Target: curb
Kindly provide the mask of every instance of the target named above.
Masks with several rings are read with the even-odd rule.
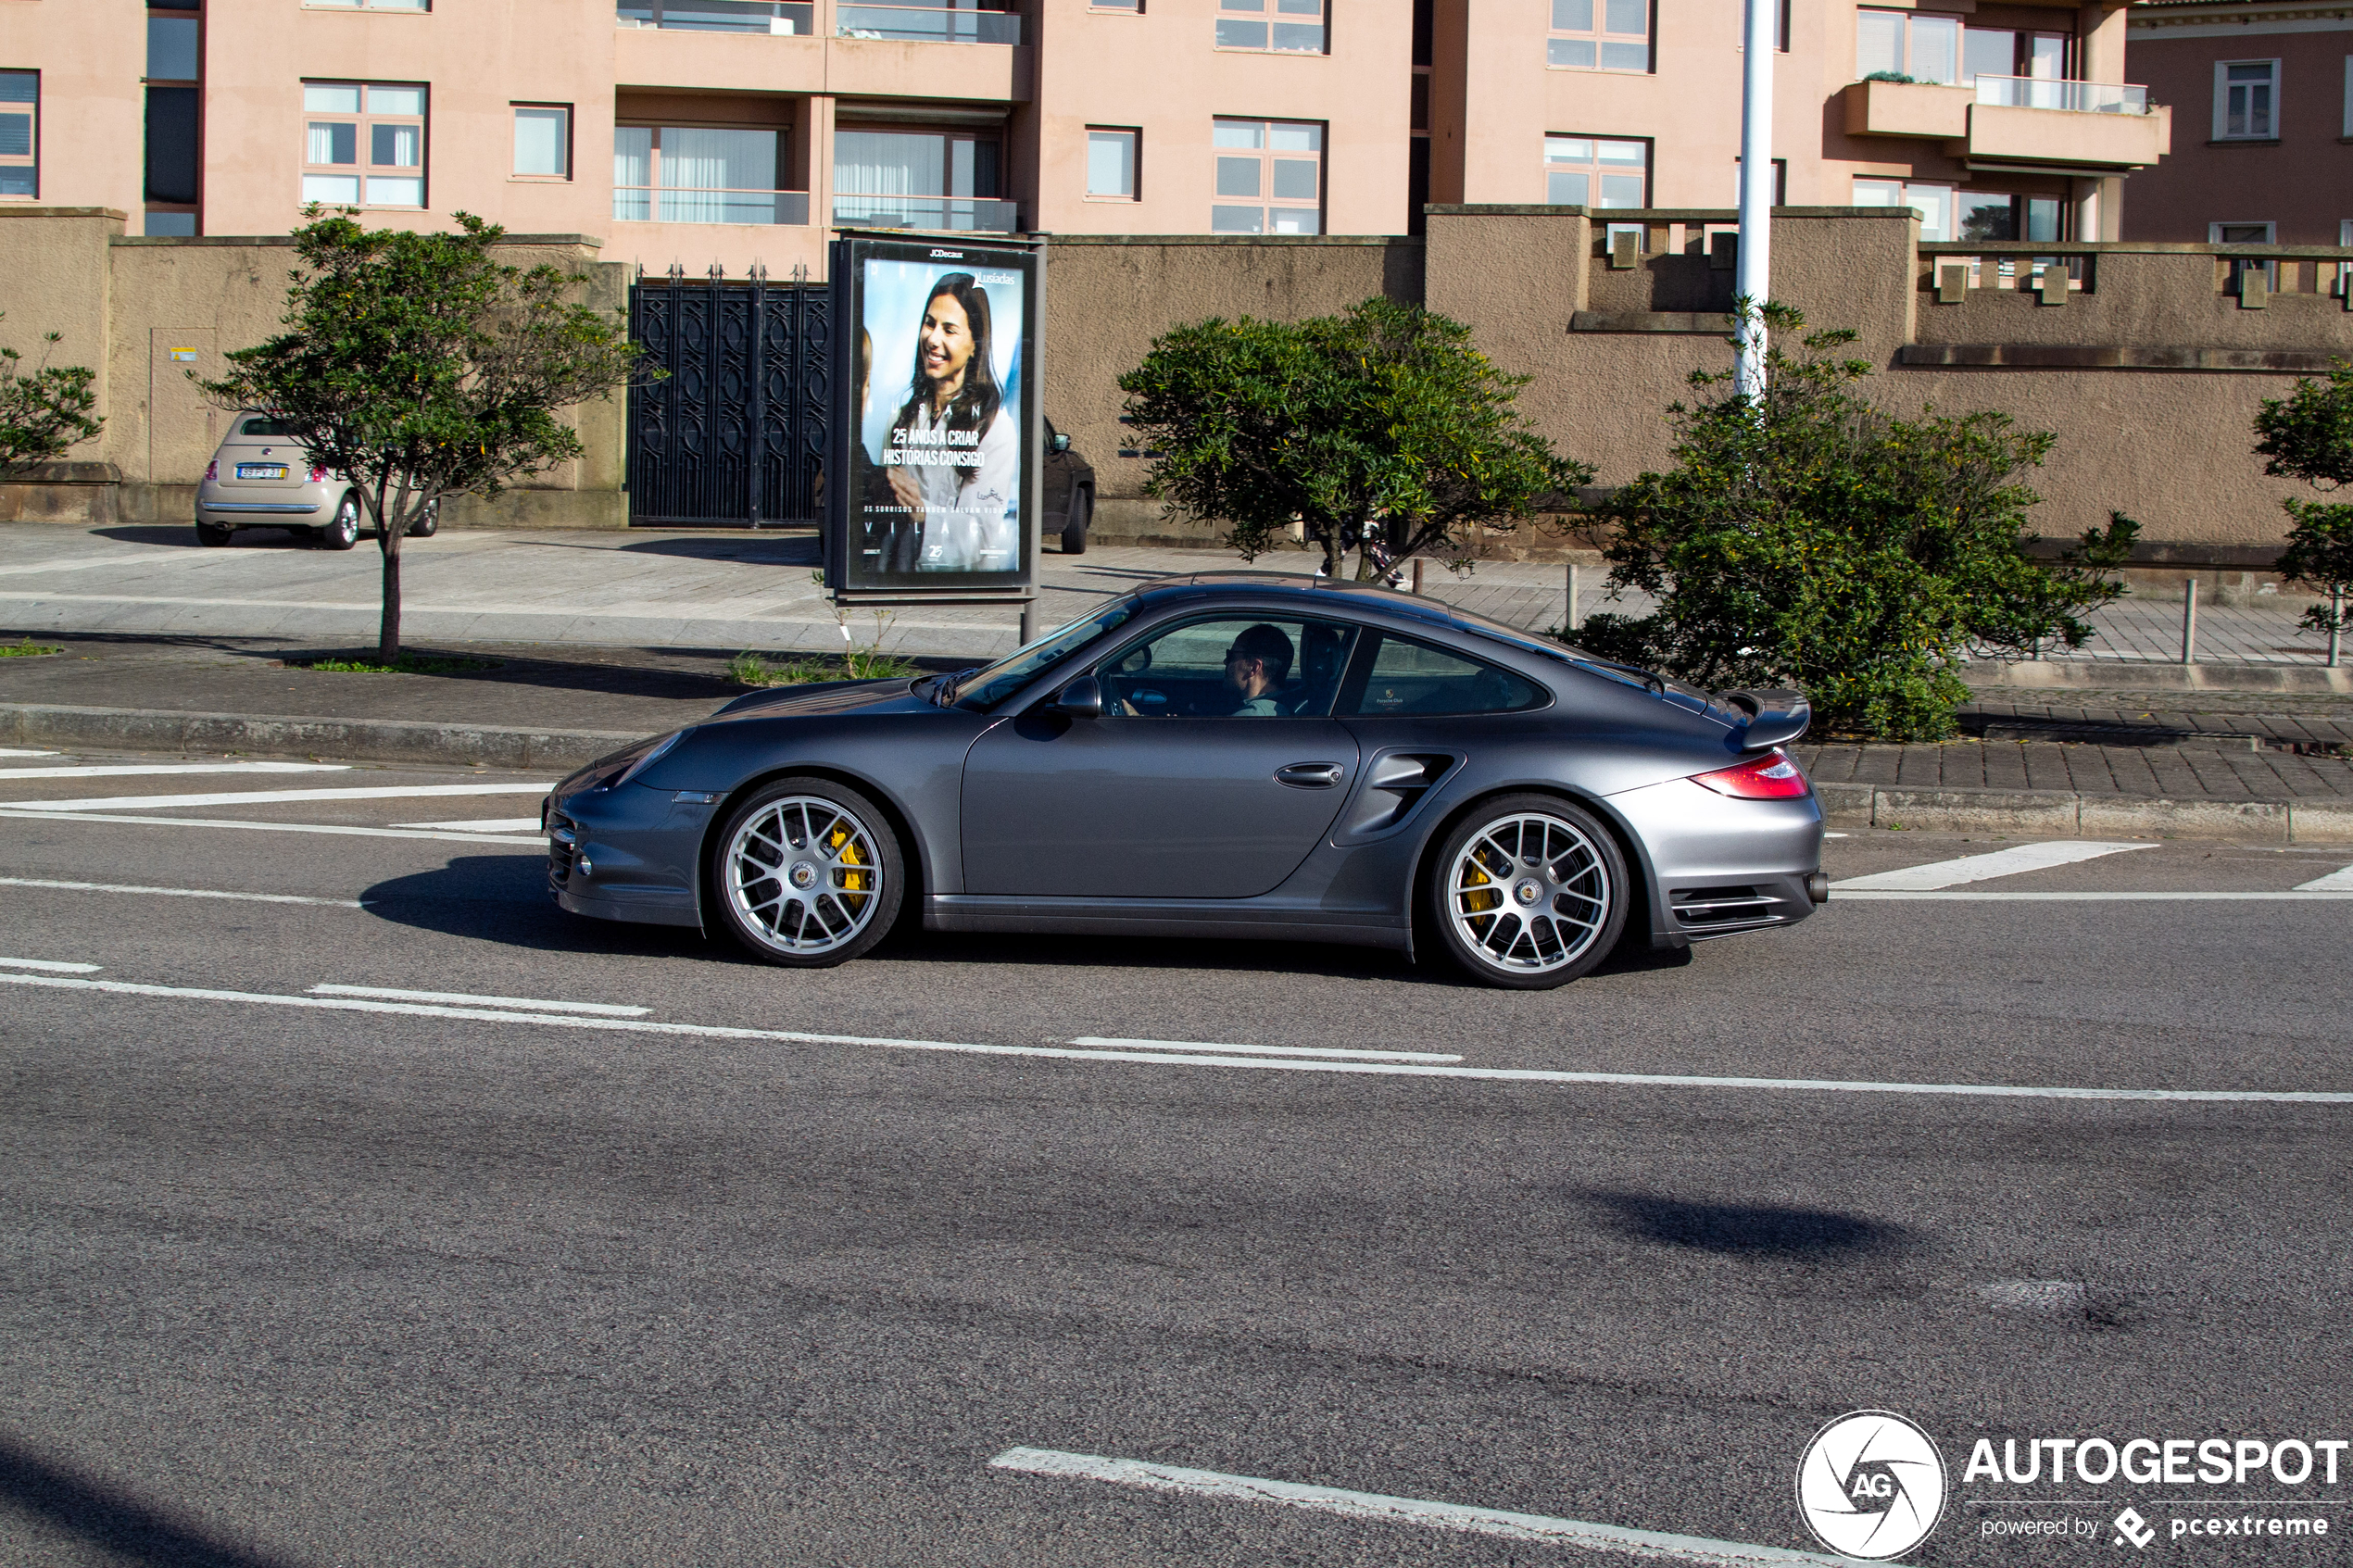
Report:
[[[1817,784],[1814,790],[1831,825],[1940,831],[2009,831],[2055,834],[2149,835],[2246,840],[2278,843],[2336,843],[2353,841],[2353,800],[2300,802],[2211,801],[2020,790],[1902,787],[1847,784]]]
[[[532,770],[579,765],[645,737],[640,732],[536,729],[425,721],[285,717],[0,703],[0,742],[193,752],[248,751],[302,756],[333,755],[361,760],[414,761]],[[2353,842],[2353,800],[2309,802],[2202,801],[2042,791],[1817,784],[1815,793],[1832,825],[1948,831],[2166,835],[2295,843]]]
[[[424,721],[288,717],[12,704],[0,704],[0,742],[209,753],[251,751],[305,756],[333,755],[364,760],[435,762],[534,771],[555,767],[569,769],[645,738],[643,733],[519,728]]]

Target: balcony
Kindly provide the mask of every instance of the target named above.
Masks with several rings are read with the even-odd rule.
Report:
[[[2120,114],[2145,116],[2150,113],[2146,86],[2112,84],[2036,78],[1980,76],[1976,79],[1974,101],[1980,105],[2056,110],[2071,113]]]
[[[937,231],[1009,233],[1018,232],[1018,206],[1012,201],[965,197],[836,194],[832,220],[837,226],[863,229],[904,228]]]
[[[836,35],[845,38],[902,42],[975,44],[1014,45],[1021,44],[1021,19],[1016,14],[965,6],[951,8],[886,3],[882,4],[838,4],[836,7]]]
[[[1869,80],[1845,88],[1845,119],[1848,134],[1943,140],[1947,152],[1974,167],[2070,173],[2117,173],[2151,165],[2171,150],[2171,110],[2150,104],[2144,86],[2031,78],[1981,76],[1968,86]]]
[[[612,216],[618,220],[687,223],[765,225],[806,227],[811,218],[808,192],[631,186],[615,186]]]
[[[1946,139],[1967,136],[1969,109],[1976,97],[1972,89],[1962,86],[1882,81],[1856,82],[1845,89],[1846,129],[1849,134]]]
[[[619,25],[671,31],[807,36],[814,30],[814,6],[805,0],[617,0],[616,14]]]

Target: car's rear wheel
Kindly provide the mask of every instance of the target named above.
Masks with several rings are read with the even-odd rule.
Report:
[[[791,967],[828,967],[863,954],[890,931],[902,900],[904,883],[902,850],[881,809],[858,791],[820,778],[787,778],[764,786],[731,812],[715,839],[709,876],[722,917],[739,943],[766,961]]]
[[[194,523],[200,546],[216,547],[227,546],[231,541],[235,530],[231,525],[208,522],[200,518]]]
[[[322,547],[333,550],[348,550],[354,547],[359,538],[361,508],[359,498],[356,494],[347,492],[341,498],[330,521],[317,531],[317,536]]]
[[[1627,866],[1614,838],[1590,813],[1553,796],[1517,795],[1485,802],[1446,835],[1428,883],[1429,914],[1451,955],[1466,972],[1483,984],[1506,988],[1541,989],[1565,985],[1590,971],[1613,948],[1622,932],[1629,901]]]
[[[1090,523],[1093,497],[1091,490],[1082,488],[1073,493],[1061,538],[1062,553],[1068,555],[1080,555],[1086,553],[1088,531]]]

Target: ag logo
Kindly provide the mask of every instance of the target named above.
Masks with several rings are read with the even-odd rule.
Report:
[[[1816,1537],[1836,1553],[1869,1560],[1891,1559],[1908,1550],[1931,1534],[1943,1512],[1946,1482],[1944,1466],[1932,1440],[1918,1424],[1890,1411],[1864,1411],[1839,1417],[1817,1432],[1803,1453],[1795,1478],[1799,1513]]]

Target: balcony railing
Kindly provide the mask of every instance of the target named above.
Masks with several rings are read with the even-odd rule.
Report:
[[[618,220],[804,226],[810,221],[809,195],[807,192],[619,186],[614,188],[613,217]]]
[[[907,228],[957,232],[1015,232],[1018,227],[1017,205],[1010,200],[913,195],[837,194],[834,200],[834,223],[848,228]]]
[[[937,8],[893,4],[841,4],[836,6],[837,35],[862,39],[1014,44],[1021,43],[1021,18],[1007,12],[969,8]]]
[[[620,24],[667,30],[807,36],[814,31],[814,6],[803,0],[617,0],[617,19]]]
[[[2145,115],[2150,112],[2145,86],[2030,78],[1981,75],[1976,78],[1976,103],[1982,105],[2062,110],[2070,112]]]

